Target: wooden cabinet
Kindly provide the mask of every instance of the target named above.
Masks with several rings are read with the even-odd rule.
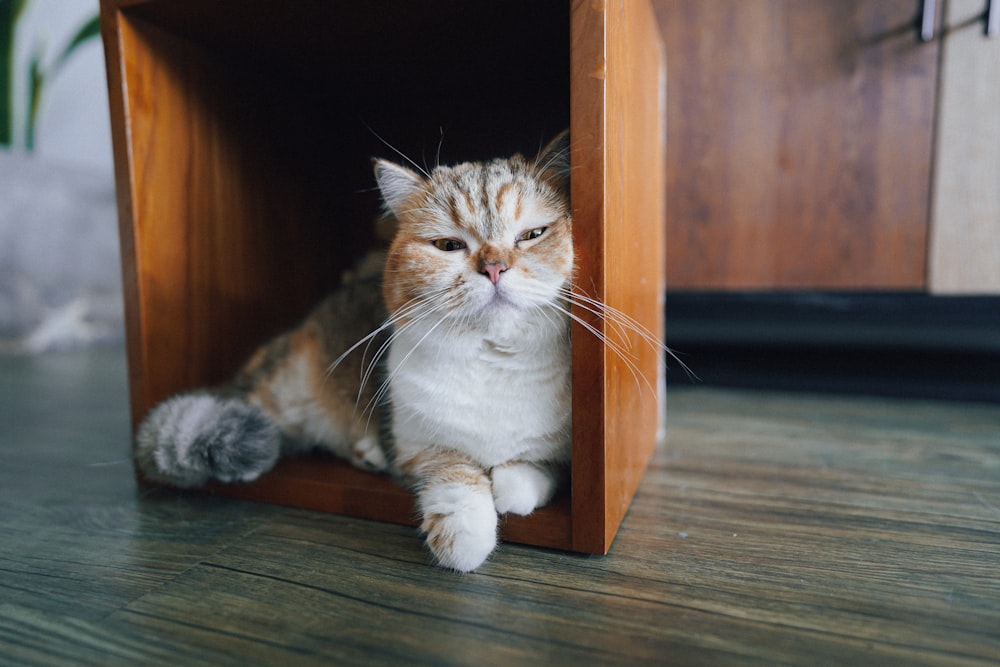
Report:
[[[377,208],[371,172],[371,155],[394,156],[374,132],[416,160],[447,162],[538,150],[539,143],[568,125],[572,136],[572,192],[580,286],[662,335],[663,134],[663,56],[652,8],[646,1],[520,0],[479,4],[456,0],[335,2],[252,0],[102,0],[102,25],[107,57],[126,294],[127,335],[133,420],[138,422],[154,403],[179,390],[216,382],[232,373],[259,341],[301,318],[370,242],[370,221]],[[661,402],[656,390],[660,354],[634,339],[637,366],[650,383],[636,382],[627,366],[580,327],[574,330],[572,483],[567,494],[530,517],[507,517],[502,528],[505,539],[586,552],[607,552],[655,444]],[[385,477],[367,475],[333,460],[287,461],[255,484],[214,487],[214,492],[407,523],[414,520],[412,497]],[[579,313],[590,325],[605,328],[587,312]]]
[[[1000,140],[996,131],[997,45],[982,38],[982,22],[958,30],[958,23],[983,12],[984,2],[948,2],[947,26],[927,43],[917,40],[921,4],[910,0],[762,0],[751,2],[700,2],[696,0],[656,0],[668,55],[668,69],[667,274],[670,289],[840,289],[998,291],[1000,219],[996,203],[1000,186]]]

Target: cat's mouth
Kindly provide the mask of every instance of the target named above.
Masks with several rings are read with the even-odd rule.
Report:
[[[478,314],[484,317],[494,317],[501,313],[509,312],[521,309],[516,299],[510,294],[510,290],[498,284],[492,288],[489,292],[484,294],[477,300],[478,304],[476,308]]]
[[[509,297],[506,290],[505,290],[498,285],[493,291],[486,303],[486,308],[511,308],[516,307],[515,301]]]

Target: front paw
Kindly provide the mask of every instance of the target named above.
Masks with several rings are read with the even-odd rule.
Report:
[[[461,572],[470,572],[479,567],[495,549],[497,542],[497,514],[493,504],[493,499],[488,490],[457,483],[446,483],[426,487],[420,492],[423,520],[420,530],[426,534],[426,543],[440,565]]]
[[[544,505],[550,501],[556,489],[556,478],[552,471],[547,468],[529,462],[513,462],[494,468],[491,474],[493,495],[496,511],[501,514],[510,513],[521,515],[528,515],[535,509]]]
[[[354,442],[352,446],[350,461],[354,466],[360,469],[375,472],[382,472],[386,470],[388,466],[388,462],[385,455],[378,438],[372,435],[366,435]]]

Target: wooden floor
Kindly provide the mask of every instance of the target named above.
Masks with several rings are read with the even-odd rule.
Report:
[[[590,557],[505,545],[478,574],[458,575],[433,568],[413,529],[218,498],[137,490],[130,471],[124,357],[118,349],[0,360],[0,665],[72,665],[525,664],[997,665],[1000,661],[1000,408],[990,405],[771,394],[706,388],[670,390],[669,441],[646,478],[609,556]]]

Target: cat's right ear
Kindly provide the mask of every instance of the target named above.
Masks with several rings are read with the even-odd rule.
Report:
[[[414,194],[424,187],[425,181],[420,175],[406,168],[386,160],[376,159],[374,165],[375,177],[386,209],[398,217],[405,202]]]

